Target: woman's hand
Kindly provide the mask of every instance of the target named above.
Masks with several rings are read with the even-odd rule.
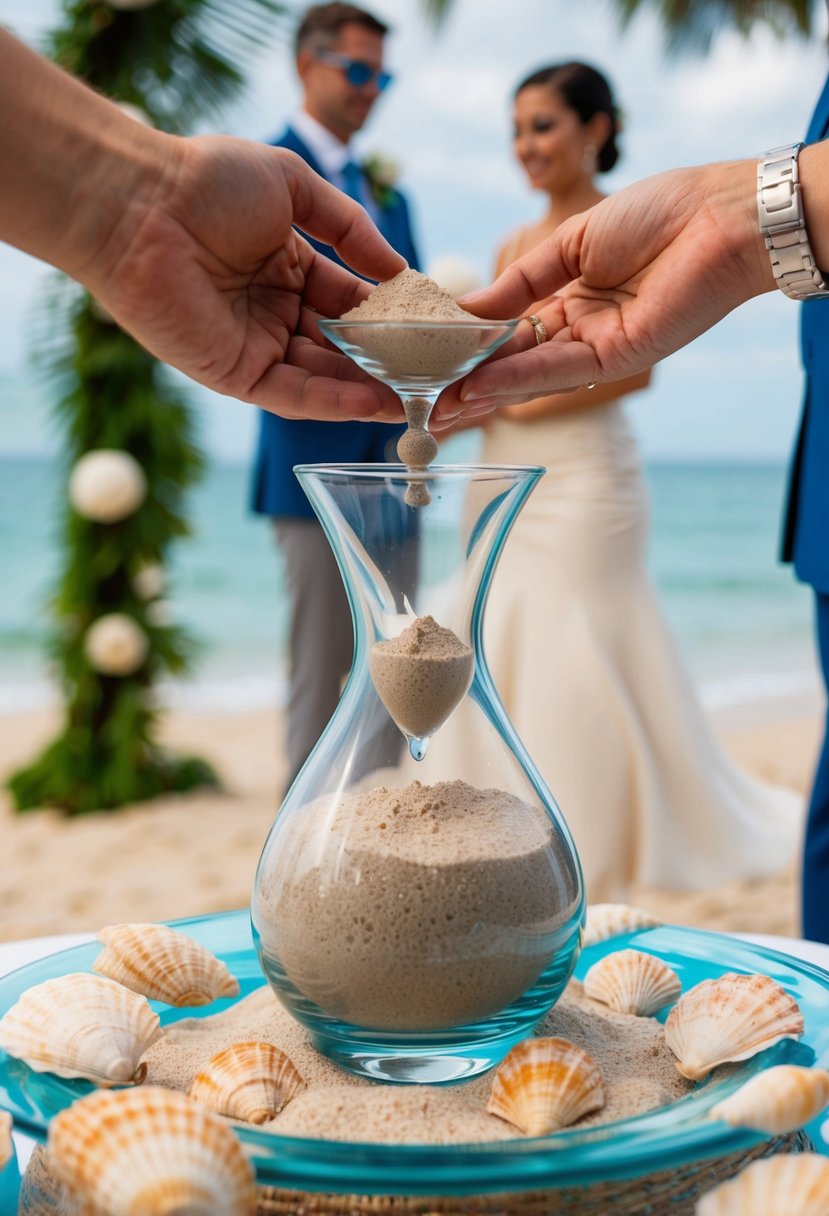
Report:
[[[462,299],[463,306],[476,315],[497,318],[537,312],[547,327],[549,340],[538,346],[531,325],[519,325],[513,340],[441,398],[441,416],[448,417],[473,404],[493,406],[619,379],[641,372],[698,336],[739,304],[775,286],[766,250],[758,229],[755,198],[756,161],[744,161],[668,172],[633,185],[560,225],[553,236],[513,264],[484,292]]]

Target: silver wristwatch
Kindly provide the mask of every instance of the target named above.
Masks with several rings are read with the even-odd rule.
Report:
[[[779,288],[792,299],[803,300],[820,296],[829,297],[829,285],[816,265],[805,226],[798,170],[798,156],[803,144],[797,143],[767,151],[758,162],[757,179],[757,203],[759,226],[770,256],[774,277]]]

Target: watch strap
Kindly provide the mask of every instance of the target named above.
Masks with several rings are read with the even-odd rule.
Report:
[[[768,151],[759,159],[757,173],[757,204],[759,227],[769,254],[776,283],[791,299],[800,300],[829,295],[829,285],[816,264],[806,231],[798,169],[798,157],[803,144],[797,143]]]

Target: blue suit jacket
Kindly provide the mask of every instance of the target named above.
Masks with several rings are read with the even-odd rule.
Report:
[[[823,594],[829,593],[829,301],[819,299],[804,302],[801,307],[801,340],[802,360],[806,376],[804,401],[799,432],[792,461],[783,540],[783,559],[793,561],[797,577]],[[809,126],[805,142],[817,142],[829,135],[829,81],[828,77]],[[822,267],[825,275],[829,267]]]
[[[260,431],[253,472],[252,509],[256,512],[272,516],[313,517],[314,513],[293,472],[293,465],[305,463],[377,462],[396,461],[395,447],[403,428],[369,422],[327,422],[285,419],[262,411],[260,418]],[[377,223],[380,230],[393,247],[404,256],[412,269],[420,269],[414,246],[407,203],[403,196],[396,192],[390,205],[379,208]],[[324,176],[308,147],[289,126],[281,137],[273,142],[298,154],[316,172]],[[309,238],[314,248],[338,263],[342,264],[331,248]]]

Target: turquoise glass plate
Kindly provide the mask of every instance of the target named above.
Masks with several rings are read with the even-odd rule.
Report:
[[[779,982],[795,997],[804,1015],[806,1031],[799,1043],[788,1039],[729,1071],[728,1077],[711,1077],[683,1099],[658,1110],[611,1124],[543,1137],[461,1146],[402,1146],[330,1142],[274,1135],[251,1127],[239,1131],[262,1183],[299,1190],[367,1194],[444,1195],[554,1188],[640,1175],[711,1157],[740,1152],[767,1138],[761,1134],[732,1128],[708,1118],[708,1109],[752,1074],[781,1062],[829,1067],[829,973],[809,963],[723,935],[673,926],[660,926],[615,938],[584,950],[575,974],[580,977],[601,955],[630,944],[662,958],[677,970],[684,989],[728,971],[765,973]],[[0,1106],[10,1111],[19,1130],[43,1140],[51,1117],[93,1086],[36,1072],[0,1051]],[[209,947],[238,978],[242,997],[264,984],[253,947],[247,910],[174,922],[175,926]],[[48,956],[0,979],[0,1016],[28,987],[71,971],[89,971],[101,946],[94,942]],[[233,1003],[224,999],[195,1010],[176,1010],[151,1002],[165,1025],[185,1017],[213,1015]]]

